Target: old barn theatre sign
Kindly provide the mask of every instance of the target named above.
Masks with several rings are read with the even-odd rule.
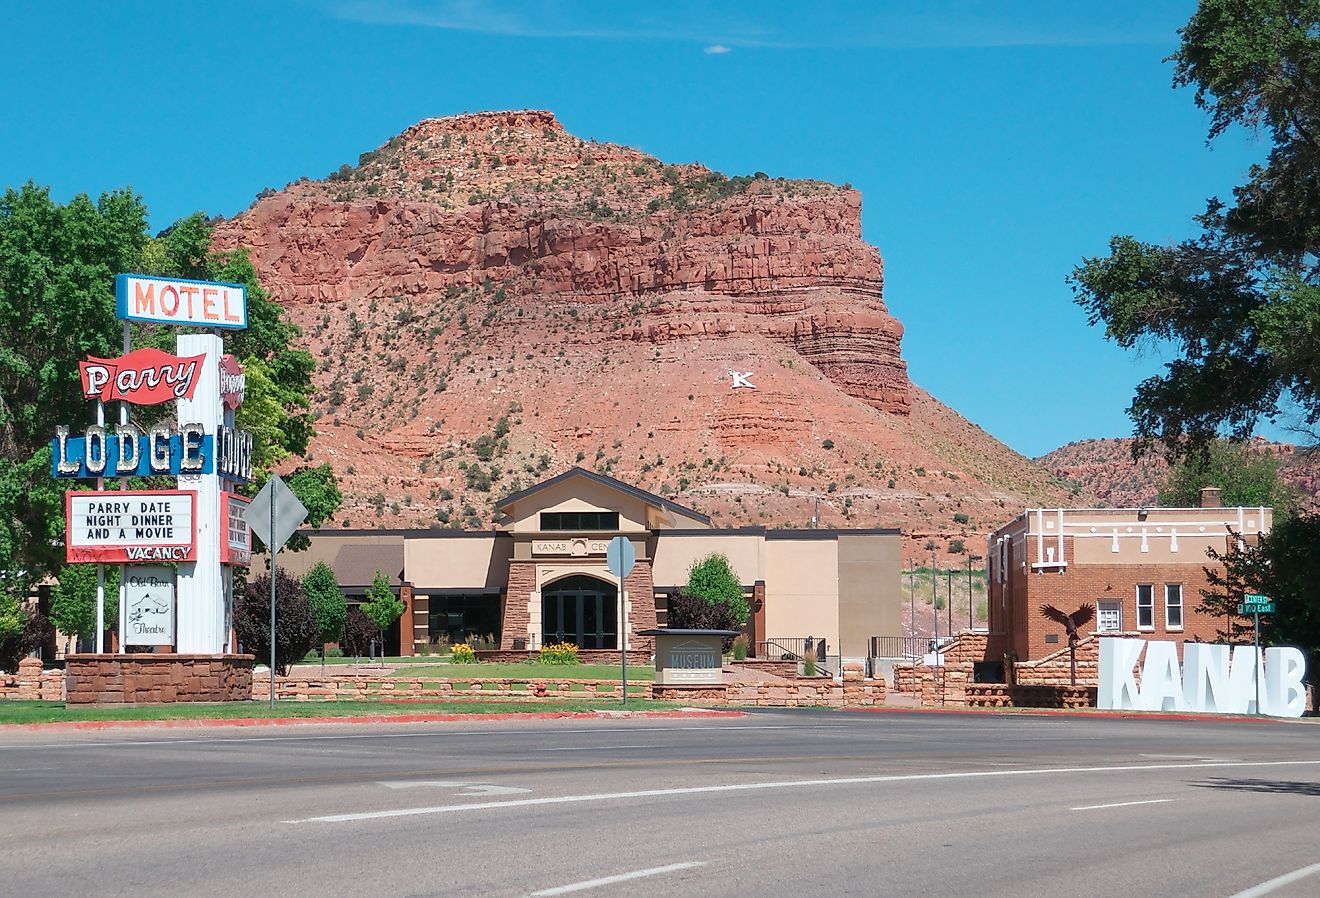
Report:
[[[196,388],[198,372],[205,356],[179,357],[154,348],[142,348],[115,359],[90,358],[80,364],[83,395],[87,398],[108,401],[122,400],[139,405],[154,405],[182,398],[191,398]]]
[[[124,578],[125,624],[125,643],[135,645],[174,645],[175,570],[169,567],[149,565],[127,567]]]
[[[191,491],[132,491],[66,492],[66,554],[68,562],[137,563],[166,561],[179,562],[194,561],[196,556],[196,494]]]
[[[187,424],[177,427],[165,424],[155,426],[145,433],[134,424],[121,424],[109,429],[98,424],[86,428],[82,436],[73,437],[66,425],[57,426],[52,446],[52,476],[59,479],[192,474],[205,474],[214,471],[215,437],[205,433],[201,424]]]
[[[1183,644],[1184,662],[1179,665],[1176,642],[1104,637],[1100,639],[1098,707],[1104,709],[1198,711],[1234,714],[1260,713],[1280,717],[1300,717],[1305,709],[1305,658],[1299,649],[1287,646],[1267,648],[1261,657],[1254,646],[1234,646],[1188,642]],[[1139,684],[1135,669],[1145,652]]]
[[[116,314],[119,319],[177,325],[192,325],[214,328],[242,329],[247,327],[246,289],[243,285],[230,283],[158,278],[122,273],[116,277]]]

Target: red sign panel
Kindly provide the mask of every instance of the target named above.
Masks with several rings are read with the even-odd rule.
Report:
[[[183,490],[127,491],[71,491],[66,493],[66,558],[70,562],[139,563],[196,561],[196,492]]]
[[[243,403],[245,391],[245,375],[244,368],[235,356],[227,354],[221,357],[219,369],[220,391],[223,404],[230,409],[235,410]]]
[[[205,355],[179,357],[154,348],[141,348],[115,359],[90,358],[80,364],[84,397],[112,401],[121,400],[140,405],[152,405],[183,398],[192,399]]]

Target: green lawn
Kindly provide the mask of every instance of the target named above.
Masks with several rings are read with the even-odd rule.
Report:
[[[511,702],[448,701],[392,703],[372,701],[280,701],[272,711],[268,703],[255,701],[218,704],[181,704],[129,707],[82,707],[66,708],[62,702],[0,700],[0,725],[70,721],[231,719],[236,718],[329,718],[366,715],[381,716],[420,714],[471,714],[569,712],[618,709],[621,703],[616,699],[590,700],[583,698],[563,701]],[[676,703],[650,701],[630,696],[629,708],[633,710],[664,710],[679,707]]]
[[[610,664],[553,665],[536,662],[494,663],[427,665],[415,663],[418,659],[409,659],[412,663],[395,667],[393,676],[407,678],[468,679],[531,678],[601,680],[619,681],[621,677],[620,665]],[[648,665],[628,665],[629,682],[653,681],[655,676],[654,666]]]

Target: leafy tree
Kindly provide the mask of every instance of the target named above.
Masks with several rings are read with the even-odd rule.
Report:
[[[324,562],[317,562],[303,578],[303,588],[307,595],[319,633],[320,643],[338,642],[343,634],[347,609],[346,599],[338,584],[332,568]]]
[[[275,579],[276,629],[275,666],[277,675],[286,675],[289,666],[305,657],[320,634],[310,603],[300,581],[277,567]],[[234,612],[234,628],[245,650],[254,654],[258,662],[270,662],[270,576],[264,575],[249,581],[235,603]]]
[[[1227,506],[1262,506],[1276,509],[1276,523],[1280,514],[1286,514],[1294,497],[1291,490],[1277,477],[1281,462],[1277,456],[1253,451],[1242,444],[1216,440],[1205,445],[1204,451],[1190,455],[1171,468],[1164,486],[1159,493],[1159,504],[1170,507],[1194,507],[1199,505],[1201,489],[1208,486],[1220,487],[1222,503]]]
[[[1104,324],[1107,337],[1125,348],[1153,342],[1171,346],[1178,356],[1159,374],[1140,383],[1130,408],[1140,454],[1159,442],[1171,458],[1200,449],[1219,436],[1249,437],[1258,422],[1295,403],[1308,426],[1320,420],[1320,141],[1320,0],[1203,0],[1181,33],[1181,45],[1171,58],[1175,65],[1174,86],[1195,88],[1195,104],[1211,113],[1210,141],[1237,124],[1264,136],[1271,147],[1265,164],[1253,166],[1229,203],[1213,197],[1199,217],[1200,235],[1172,246],[1158,246],[1127,236],[1113,237],[1106,257],[1085,259],[1070,277],[1078,300],[1093,322]]]
[[[123,324],[115,318],[113,276],[128,271],[244,283],[248,288],[249,329],[228,335],[227,346],[247,367],[247,396],[236,423],[253,433],[258,488],[276,463],[304,453],[313,429],[309,405],[313,361],[308,353],[293,348],[297,330],[261,287],[249,259],[242,252],[212,253],[210,222],[200,213],[181,220],[156,238],[147,233],[147,210],[140,196],[126,190],[105,193],[96,202],[81,194],[62,206],[51,199],[49,189],[30,183],[0,195],[0,590],[21,598],[34,583],[63,566],[57,541],[63,532],[63,486],[49,477],[49,441],[59,423],[78,429],[90,423],[94,406],[82,398],[77,363],[88,355],[113,356],[121,352]],[[314,476],[294,478],[294,489],[319,519],[330,517],[339,502],[328,467]],[[133,324],[132,345],[172,349],[178,328]],[[162,409],[142,408],[135,414],[143,425],[166,413]]]
[[[341,646],[346,654],[359,658],[369,653],[372,640],[378,639],[379,633],[375,625],[360,608],[355,606],[347,611],[343,636]]]
[[[0,672],[15,672],[21,660],[36,651],[51,634],[50,622],[40,613],[23,611],[15,600],[0,593]]]
[[[389,584],[388,578],[378,569],[367,592],[367,600],[360,605],[363,612],[375,626],[382,639],[385,632],[401,617],[405,610],[405,605],[395,595]]]
[[[742,626],[749,616],[750,608],[743,592],[741,582],[731,568],[728,558],[721,554],[713,553],[691,564],[685,592],[699,597],[712,605],[723,605],[728,608],[732,619],[736,622],[735,629]]]
[[[95,564],[68,564],[59,572],[57,584],[52,592],[50,606],[50,622],[61,632],[83,638],[95,635],[97,577]],[[107,566],[104,573],[104,619],[108,627],[116,623],[118,611],[119,567]]]
[[[1226,624],[1218,635],[1227,641],[1241,643],[1251,639],[1254,622],[1251,616],[1237,615],[1237,607],[1245,593],[1265,594],[1276,602],[1276,614],[1261,616],[1262,643],[1299,645],[1308,656],[1308,670],[1320,670],[1320,600],[1314,585],[1320,580],[1320,557],[1313,549],[1320,544],[1320,515],[1299,515],[1276,523],[1270,531],[1258,540],[1247,538],[1243,545],[1222,553],[1210,549],[1211,558],[1224,566],[1206,568],[1210,588],[1202,591],[1201,612],[1221,616]],[[1313,690],[1313,710],[1320,710],[1320,690]]]

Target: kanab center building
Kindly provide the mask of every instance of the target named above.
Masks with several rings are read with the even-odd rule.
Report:
[[[499,523],[492,530],[310,530],[310,550],[284,556],[281,565],[299,577],[320,560],[330,564],[351,602],[362,599],[377,570],[388,577],[407,608],[395,631],[386,635],[385,652],[408,655],[439,641],[490,640],[499,651],[521,656],[546,644],[566,642],[578,645],[584,656],[617,657],[625,644],[631,656],[649,656],[654,640],[639,633],[666,624],[668,600],[687,582],[690,565],[715,552],[727,557],[753,609],[746,629],[753,642],[776,655],[806,639],[825,640],[830,658],[864,659],[870,636],[901,631],[900,536],[898,529],[826,529],[714,528],[706,515],[620,481],[578,467],[498,501]],[[606,548],[616,535],[630,540],[638,558],[621,591],[606,566]]]

